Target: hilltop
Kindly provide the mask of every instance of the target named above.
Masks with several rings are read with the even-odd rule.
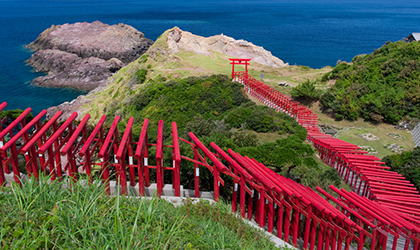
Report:
[[[160,79],[168,80],[196,76],[209,76],[215,74],[221,74],[230,75],[231,69],[228,58],[235,57],[251,58],[251,64],[248,71],[255,77],[260,77],[260,72],[265,74],[264,82],[287,92],[290,88],[279,87],[278,83],[285,80],[292,86],[304,81],[320,79],[322,75],[332,70],[328,67],[318,70],[314,70],[304,66],[289,66],[281,60],[262,48],[244,40],[238,40],[222,35],[205,38],[181,30],[176,27],[164,32],[146,52],[139,58],[121,69],[104,83],[84,96],[80,96],[71,102],[66,102],[59,106],[48,109],[50,114],[54,114],[57,110],[61,110],[65,113],[62,117],[67,118],[74,110],[82,114],[89,113],[97,120],[104,114],[104,108],[113,100],[121,101],[139,93],[142,89]],[[136,74],[144,79],[142,84],[137,84]]]

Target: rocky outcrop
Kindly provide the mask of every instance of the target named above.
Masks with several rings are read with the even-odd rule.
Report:
[[[74,54],[57,50],[51,50],[41,50],[32,55],[30,59],[27,62],[39,71],[49,72],[47,76],[39,77],[33,80],[33,84],[40,86],[51,87],[69,87],[84,90],[91,90],[103,83],[124,65],[120,60],[114,58],[107,60],[101,59],[96,57],[82,58]]]
[[[97,21],[90,23],[82,23],[68,24],[53,26],[41,33],[37,39],[27,46],[36,52],[31,57],[26,63],[34,67],[36,71],[44,72],[48,72],[48,76],[38,77],[32,82],[36,85],[50,87],[69,87],[84,90],[92,90],[108,79],[114,73],[126,64],[132,62],[146,52],[149,47],[153,44],[152,40],[145,38],[143,34],[131,26],[123,24],[109,26],[109,25]]]
[[[178,28],[173,28],[168,34],[167,44],[174,54],[181,50],[192,51],[199,54],[209,55],[215,52],[228,55],[235,58],[250,58],[251,61],[277,68],[287,66],[289,65],[271,54],[271,52],[266,50],[262,47],[258,46],[244,40],[236,40],[223,34],[209,37],[203,37],[195,35],[189,32],[183,31]]]
[[[128,63],[133,61],[146,52],[149,47],[153,44],[152,40],[145,38],[144,34],[129,25],[121,24],[111,26],[98,21],[90,23],[84,22],[83,23],[67,24],[52,26],[40,34],[36,40],[27,46],[35,51],[49,49],[55,49],[75,54],[82,58],[97,57],[106,60],[113,58],[117,58],[123,62]]]

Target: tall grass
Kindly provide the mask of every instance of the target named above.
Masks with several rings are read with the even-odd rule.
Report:
[[[164,200],[155,198],[150,199],[140,199],[123,196],[106,196],[104,186],[76,184],[73,189],[63,188],[63,182],[56,182],[50,183],[46,177],[42,177],[38,182],[32,180],[25,183],[22,188],[15,186],[4,189],[0,194],[0,249],[274,249],[274,245],[257,231],[229,212],[230,207],[226,204],[220,203],[211,204],[203,202],[193,203],[189,200],[182,206],[176,207],[172,204]]]

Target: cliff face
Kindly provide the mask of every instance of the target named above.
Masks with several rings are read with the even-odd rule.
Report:
[[[74,54],[58,50],[48,50],[38,50],[28,61],[28,63],[39,71],[49,72],[48,76],[39,77],[33,80],[33,84],[46,87],[69,87],[84,90],[91,90],[103,83],[124,65],[120,60],[113,58],[106,61],[103,59],[95,57],[82,58]]]
[[[50,87],[69,87],[84,90],[91,90],[103,83],[118,70],[126,64],[133,61],[146,52],[149,47],[153,44],[152,40],[145,38],[143,33],[128,25],[121,24],[112,26],[96,21],[92,23],[82,23],[68,24],[53,26],[42,32],[36,40],[27,46],[36,51],[26,63],[34,67],[36,71],[48,72],[47,76],[37,78],[32,82],[36,85]]]

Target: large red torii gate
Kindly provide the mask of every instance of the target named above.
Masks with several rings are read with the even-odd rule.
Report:
[[[230,58],[228,59],[232,62],[230,63],[232,66],[232,79],[234,79],[234,76],[238,75],[242,73],[248,74],[248,65],[250,65],[250,63],[249,63],[251,59],[244,59]],[[245,67],[245,71],[241,71],[235,72],[235,65],[244,65]]]

